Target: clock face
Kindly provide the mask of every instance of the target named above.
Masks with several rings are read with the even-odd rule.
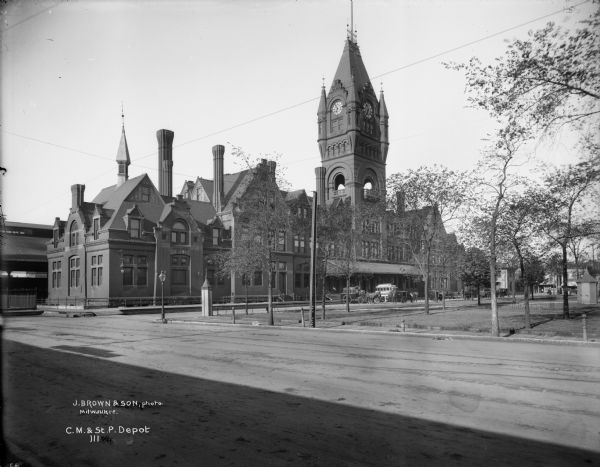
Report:
[[[343,108],[342,102],[338,100],[337,102],[336,100],[332,106],[332,111],[334,115],[339,115],[342,111],[342,106]]]
[[[367,119],[371,119],[373,116],[373,109],[370,103],[369,102],[365,102],[362,107],[363,112],[365,116]]]

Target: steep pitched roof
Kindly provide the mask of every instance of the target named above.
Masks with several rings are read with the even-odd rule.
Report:
[[[165,204],[147,174],[143,174],[126,181],[119,186],[115,185],[103,189],[93,200],[91,204],[101,204],[106,213],[110,213],[110,217],[103,227],[104,228],[126,230],[124,218],[128,211],[136,204],[141,215],[146,219],[153,222],[157,222]],[[128,201],[126,200],[138,186],[145,181],[145,185],[150,185],[154,191],[153,199],[155,199],[159,202],[150,202]]]
[[[346,43],[332,83],[332,90],[338,80],[341,82],[345,89],[350,91],[353,87],[355,92],[359,91],[371,86],[369,77],[361,57],[359,48],[357,44],[348,39]]]
[[[199,201],[190,200],[186,200],[190,209],[191,215],[197,221],[201,223],[206,224],[216,216],[216,211],[211,203]]]

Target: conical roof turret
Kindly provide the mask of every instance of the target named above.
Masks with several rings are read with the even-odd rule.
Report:
[[[125,130],[124,126],[123,124],[121,138],[117,152],[116,162],[123,162],[129,165],[130,163],[130,159]]]
[[[327,101],[325,89],[325,88],[324,84],[322,87],[320,101],[318,111],[318,115],[322,116],[326,114],[327,110]]]
[[[379,112],[380,118],[389,118],[388,112],[387,109],[385,102],[383,90],[380,91],[379,104]]]

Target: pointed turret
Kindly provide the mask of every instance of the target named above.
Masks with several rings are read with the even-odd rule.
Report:
[[[118,166],[118,177],[117,186],[121,185],[128,180],[128,167],[130,164],[130,159],[128,147],[125,133],[124,122],[124,116],[122,112],[122,120],[123,118],[121,139],[119,145],[116,159]]]
[[[318,141],[320,152],[321,158],[323,159],[325,152],[326,147],[327,131],[327,100],[325,88],[323,84],[321,91],[321,96],[318,111]]]
[[[380,93],[379,104],[379,114],[380,118],[379,122],[380,130],[380,135],[381,157],[383,162],[386,163],[389,144],[388,123],[389,117],[384,97],[383,88]]]

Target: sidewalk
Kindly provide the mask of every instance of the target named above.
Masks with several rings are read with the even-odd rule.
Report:
[[[316,328],[329,328],[380,331],[389,331],[452,336],[460,335],[486,337],[491,335],[491,308],[489,302],[478,306],[475,301],[448,300],[444,311],[440,302],[430,302],[430,314],[425,314],[423,302],[409,303],[351,304],[350,313],[346,312],[345,304],[329,303],[326,307],[326,318],[322,319],[321,303],[316,305]],[[532,327],[525,330],[523,306],[521,302],[514,304],[506,300],[499,304],[498,311],[501,335],[513,339],[526,339],[562,341],[583,341],[583,323],[582,314],[586,313],[587,341],[600,343],[600,305],[580,305],[573,301],[569,303],[571,319],[562,320],[562,302],[537,300],[531,303],[530,319]],[[213,317],[203,317],[197,306],[189,306],[189,311],[183,311],[181,306],[174,311],[165,306],[166,319],[175,322],[192,322],[208,324],[234,324],[233,314],[230,308],[215,309]],[[310,314],[307,306],[279,307],[275,304],[274,318],[276,326],[298,327],[310,327]],[[42,316],[76,318],[129,314],[135,314],[135,310],[121,310],[117,308],[74,310],[69,312],[45,311]],[[248,313],[238,308],[235,312],[235,324],[268,325],[268,315],[263,308],[250,309]],[[147,307],[140,311],[146,314],[160,315],[160,308]],[[18,316],[39,315],[39,311],[20,312]],[[304,320],[300,310],[304,310]]]

